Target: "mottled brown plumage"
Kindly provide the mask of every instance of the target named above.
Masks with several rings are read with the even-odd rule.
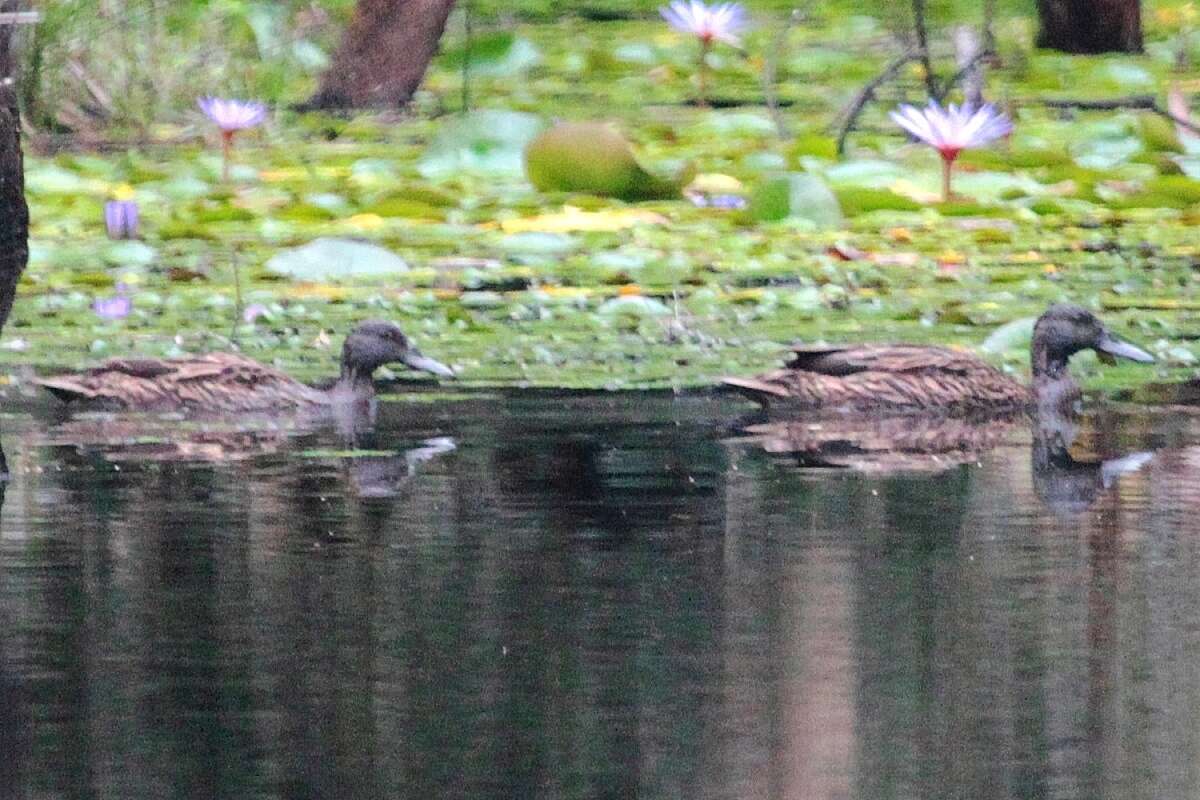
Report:
[[[722,383],[745,394],[765,406],[804,409],[827,409],[843,411],[1002,412],[1030,409],[1036,404],[1065,407],[1076,402],[1079,393],[1066,368],[1069,357],[1082,349],[1093,348],[1103,353],[1143,361],[1153,361],[1149,354],[1112,336],[1091,313],[1077,306],[1054,305],[1037,321],[1031,346],[1034,385],[1027,387],[974,355],[941,347],[912,345],[855,345],[820,347],[794,346],[790,361],[782,368],[755,378],[725,378]]]
[[[746,427],[730,442],[756,444],[769,453],[790,456],[803,466],[848,468],[860,471],[883,472],[908,471],[935,472],[978,460],[983,454],[1011,437],[1023,415],[1017,412],[992,414],[980,419],[969,416],[894,414],[856,414],[834,413],[758,424]]]
[[[106,408],[163,411],[189,409],[220,413],[307,408],[317,408],[339,402],[369,399],[373,393],[373,372],[386,363],[397,363],[445,377],[454,376],[449,368],[420,354],[393,322],[371,321],[360,324],[347,338],[343,348],[341,377],[329,390],[319,390],[301,383],[280,371],[238,354],[214,353],[170,359],[113,359],[85,372],[44,378],[34,381],[65,401],[82,401]]]

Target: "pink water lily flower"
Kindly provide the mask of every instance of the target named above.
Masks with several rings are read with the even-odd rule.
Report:
[[[673,29],[696,36],[700,43],[698,70],[699,93],[698,104],[703,107],[707,105],[708,70],[707,56],[714,42],[723,42],[735,47],[741,47],[740,34],[748,25],[745,9],[739,2],[724,2],[708,6],[701,0],[674,0],[670,4],[659,9],[661,15]]]
[[[104,203],[104,220],[108,237],[115,240],[124,239],[137,239],[139,234],[139,209],[136,202],[128,200],[115,200]]]
[[[700,0],[675,0],[667,6],[660,8],[660,14],[672,28],[685,33],[693,34],[703,42],[711,45],[712,41],[721,41],[739,48],[741,44],[739,33],[748,26],[744,8],[740,3],[728,2],[715,4],[710,7]]]
[[[107,321],[115,321],[126,317],[132,312],[132,300],[127,286],[120,282],[116,287],[118,293],[114,296],[96,298],[93,304],[93,312],[100,318]]]
[[[903,105],[889,114],[894,122],[910,134],[938,151],[943,161],[943,198],[948,201],[951,196],[951,177],[952,165],[962,150],[979,147],[1010,134],[1014,127],[1007,115],[988,104],[975,108],[968,104],[960,106],[949,104],[944,108],[934,100],[922,110],[910,105]]]
[[[233,132],[258,126],[266,119],[267,109],[264,104],[256,101],[246,101],[214,97],[199,98],[197,102],[203,113],[223,131]]]
[[[261,102],[211,97],[200,98],[197,102],[203,113],[221,130],[223,157],[223,178],[228,181],[231,153],[234,137],[237,132],[258,126],[266,119],[267,107]]]

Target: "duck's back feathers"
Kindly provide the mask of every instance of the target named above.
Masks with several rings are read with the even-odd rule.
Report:
[[[326,395],[294,380],[283,373],[240,355],[223,353],[173,359],[113,359],[83,373],[47,377],[34,381],[65,401],[83,400],[107,407],[164,410],[195,408],[224,411],[242,411],[313,406],[328,402]]]
[[[836,408],[852,410],[901,409],[1015,409],[1027,406],[1031,398],[1028,389],[973,355],[941,347],[909,345],[866,345],[862,346],[794,347],[786,367],[751,379],[727,378],[722,383],[765,405],[807,408]]]

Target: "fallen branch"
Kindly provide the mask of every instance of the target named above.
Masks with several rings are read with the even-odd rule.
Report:
[[[1072,99],[1068,98],[1042,99],[1035,101],[1048,108],[1068,109],[1092,111],[1133,110],[1149,111],[1171,121],[1181,127],[1194,133],[1200,134],[1200,126],[1188,119],[1179,117],[1159,105],[1155,97],[1148,95],[1134,95],[1124,97],[1099,100]]]
[[[843,122],[837,138],[836,152],[840,155],[844,154],[846,140],[866,105],[872,100],[877,89],[891,79],[907,64],[920,59],[922,55],[920,48],[913,48],[888,64],[883,71],[865,85],[854,98],[843,113]]]

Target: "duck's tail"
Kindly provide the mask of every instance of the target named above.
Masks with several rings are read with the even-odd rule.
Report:
[[[81,384],[76,376],[51,376],[43,378],[34,378],[31,383],[44,388],[61,401],[66,402],[94,397],[94,392]]]
[[[787,399],[789,395],[783,387],[760,379],[750,378],[725,377],[721,379],[720,386],[740,393],[752,400],[764,406],[768,406],[772,400]]]

